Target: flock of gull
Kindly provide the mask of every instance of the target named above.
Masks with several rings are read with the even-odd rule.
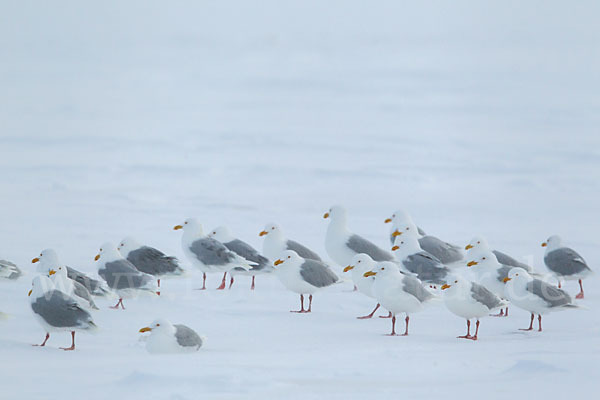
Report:
[[[225,227],[218,227],[206,234],[198,220],[189,219],[173,228],[182,231],[182,249],[189,262],[203,273],[202,291],[206,289],[206,274],[223,274],[219,290],[226,289],[228,274],[230,289],[238,275],[251,277],[251,290],[255,290],[255,276],[273,273],[288,290],[300,295],[300,309],[291,312],[311,313],[314,293],[343,281],[340,276],[351,278],[356,292],[373,299],[375,307],[369,314],[356,318],[371,319],[380,307],[389,312],[380,318],[391,318],[391,335],[396,335],[396,315],[405,314],[405,329],[401,336],[408,335],[410,315],[423,310],[430,303],[441,298],[449,311],[466,320],[467,332],[458,338],[478,340],[480,318],[489,315],[508,317],[510,305],[520,308],[532,314],[528,330],[533,330],[534,320],[538,315],[538,330],[542,332],[542,314],[579,307],[561,285],[564,280],[577,280],[581,289],[575,299],[584,299],[583,280],[592,272],[582,257],[572,249],[563,246],[559,236],[550,236],[542,245],[545,249],[544,263],[559,285],[552,284],[529,266],[500,251],[491,248],[483,237],[475,237],[463,248],[426,234],[405,211],[397,211],[384,222],[391,224],[389,252],[354,232],[347,227],[347,213],[343,206],[334,206],[323,215],[329,222],[325,240],[325,248],[330,259],[344,270],[338,273],[315,252],[298,242],[287,238],[278,224],[267,224],[259,235],[264,238],[262,254],[250,245],[235,236]],[[149,246],[138,243],[132,238],[126,238],[117,245],[104,243],[95,258],[98,276],[94,278],[61,263],[55,250],[45,249],[31,261],[38,264],[29,295],[32,313],[47,333],[41,347],[48,341],[51,332],[62,331],[71,332],[71,346],[62,349],[75,350],[75,331],[92,331],[96,328],[91,312],[98,309],[93,298],[115,293],[119,300],[112,308],[125,309],[124,300],[146,291],[160,296],[161,279],[184,274],[177,259]],[[149,332],[145,347],[150,352],[194,352],[201,347],[204,339],[191,328],[160,319],[140,329],[141,333]],[[22,273],[15,264],[0,259],[0,278],[17,279]],[[471,320],[476,322],[471,334]]]

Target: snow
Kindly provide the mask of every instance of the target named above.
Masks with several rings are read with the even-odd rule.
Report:
[[[1,388],[6,398],[143,398],[147,399],[244,398],[388,398],[391,394],[423,399],[442,394],[449,400],[475,394],[497,399],[531,394],[553,398],[591,394],[596,388],[600,343],[598,273],[585,280],[587,310],[546,315],[543,334],[516,332],[529,324],[528,314],[513,307],[509,319],[483,319],[478,343],[459,341],[466,324],[439,305],[414,315],[409,338],[384,337],[390,328],[389,320],[355,320],[373,309],[374,301],[341,284],[315,295],[312,315],[294,315],[300,299],[272,277],[258,277],[256,292],[249,292],[249,278],[238,278],[232,291],[195,291],[201,276],[192,270],[189,279],[164,280],[161,296],[127,300],[125,312],[106,309],[113,300],[97,300],[100,311],[92,313],[101,330],[95,335],[78,334],[76,352],[57,350],[69,343],[68,333],[54,333],[45,349],[30,347],[45,335],[31,314],[27,295],[35,269],[29,261],[45,248],[54,248],[65,263],[92,273],[100,244],[130,236],[183,259],[180,234],[171,227],[195,215],[207,229],[226,224],[236,236],[261,249],[260,229],[271,220],[281,225],[287,235],[325,255],[323,214],[333,203],[346,205],[350,229],[383,246],[388,246],[388,228],[382,221],[398,208],[406,209],[425,231],[462,245],[480,233],[496,248],[545,270],[540,243],[552,234],[560,234],[597,272],[600,177],[598,10],[597,2],[453,2],[269,1],[257,3],[230,0],[215,2],[103,2],[98,4],[19,2],[2,4],[0,15],[0,139],[1,195],[0,253],[29,273],[15,282],[0,282],[0,308],[9,318],[0,320]],[[192,355],[152,356],[145,351],[137,330],[159,317],[187,325],[208,338],[205,348]],[[217,287],[220,278],[213,274],[207,285]],[[576,282],[568,282],[567,291],[577,293]]]

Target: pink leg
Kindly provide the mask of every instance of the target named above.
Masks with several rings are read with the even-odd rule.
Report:
[[[39,345],[35,344],[31,346],[41,347],[44,347],[50,336],[49,332],[48,334],[47,332],[44,340],[42,343],[42,344]]]
[[[227,272],[225,272],[223,276],[221,284],[216,290],[223,290],[225,288],[226,284],[226,278]]]
[[[200,288],[195,290],[206,290],[206,273],[203,273],[203,286]]]
[[[390,311],[389,314],[386,316],[379,316],[379,318],[392,318],[392,314]]]
[[[387,336],[396,336],[395,328],[396,318],[394,314],[391,319],[392,321],[392,330],[390,334]]]
[[[502,308],[498,314],[490,314],[490,316],[497,317],[505,317],[509,315],[507,313],[505,314],[503,309]]]
[[[71,347],[68,348],[64,348],[62,347],[60,348],[66,351],[71,351],[75,349],[75,331],[72,331],[71,333],[72,339],[72,343]]]
[[[467,320],[467,334],[462,336],[458,336],[457,338],[471,339],[470,330],[470,320]]]
[[[365,316],[357,317],[357,319],[369,319],[373,317],[375,312],[377,311],[380,306],[380,305],[378,302],[376,306],[371,313]]]
[[[252,279],[251,290],[255,290],[255,276],[252,276]]]
[[[311,293],[309,296],[309,306],[306,312],[309,313],[312,311],[312,301],[313,297]]]
[[[161,293],[160,290],[160,279],[158,279],[157,282],[158,289],[157,291],[157,295],[159,295],[159,297]]]
[[[230,290],[233,285],[234,281],[234,277],[231,275],[230,283],[229,288]]]
[[[509,307],[507,306],[505,310],[505,317],[508,317],[509,315]]]
[[[120,298],[116,305],[109,308],[114,309],[118,309],[120,304],[122,309],[125,309],[123,302],[123,300],[124,299]]]
[[[558,288],[560,289],[562,285],[560,279],[558,282]]]
[[[580,293],[576,295],[576,299],[584,299],[584,291],[582,285],[582,281],[581,279],[577,282],[579,282],[580,288]]]
[[[478,321],[477,319],[476,326],[476,331],[474,336],[470,338],[472,339],[470,340],[477,340],[478,338],[478,330],[480,323],[479,319]]]
[[[539,327],[538,331],[541,332],[542,332],[542,316],[540,315],[538,315],[538,323]]]
[[[525,329],[522,328],[518,330],[527,331],[531,331],[533,328],[533,323],[535,316],[532,312],[531,317],[530,324],[529,328]]]
[[[405,319],[405,333],[401,336],[408,336],[409,317],[408,314]]]
[[[302,294],[300,295],[301,303],[301,309],[297,311],[292,310],[292,311],[289,312],[298,313],[305,313],[306,311],[304,309],[304,298]]]

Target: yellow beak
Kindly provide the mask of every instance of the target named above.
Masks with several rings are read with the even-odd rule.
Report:
[[[94,258],[95,261],[98,261],[100,258],[100,254],[97,254]]]
[[[324,214],[323,217],[325,219],[329,218],[329,213],[328,212]]]
[[[402,232],[401,232],[397,230],[395,230],[392,234],[393,237],[398,237],[396,236],[402,235]]]
[[[173,230],[178,230],[183,229],[183,226],[181,225],[177,225],[173,227]]]
[[[469,244],[465,246],[465,250],[468,250],[474,247],[470,244]]]
[[[37,257],[35,258],[33,258],[31,262],[34,263],[35,263],[39,262],[39,258]]]
[[[31,296],[32,292],[32,291],[31,289],[28,293],[28,296]]]
[[[147,332],[153,330],[149,327],[144,327],[140,329],[139,332],[140,333],[142,333]]]
[[[377,273],[372,271],[368,271],[363,274],[364,278],[365,277],[375,276]]]
[[[264,230],[260,232],[259,235],[260,236],[262,237],[263,236],[268,234],[268,232]]]
[[[542,247],[546,247],[547,245],[546,241],[545,243],[544,241],[541,245]]]
[[[466,264],[468,265],[466,266],[471,267],[478,264],[476,261],[471,261]]]
[[[48,273],[49,276],[53,275],[57,272],[55,270],[51,269]]]
[[[445,284],[441,286],[442,291],[443,290],[447,289],[451,287],[451,285]]]
[[[277,266],[283,263],[283,262],[285,262],[280,259],[276,260],[274,263],[274,265]]]
[[[354,267],[353,265],[349,265],[343,269],[343,272],[348,272],[348,271],[353,269]]]
[[[390,218],[386,218],[388,219],[385,219],[384,223],[388,223],[392,222],[392,219]]]
[[[505,283],[513,279],[511,278],[507,277],[503,279],[504,284]]]
[[[393,246],[391,250],[394,251],[398,250],[399,248],[399,246]]]

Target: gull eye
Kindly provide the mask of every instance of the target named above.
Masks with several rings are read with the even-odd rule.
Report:
[[[102,247],[101,249],[100,247],[100,251],[103,251]]]
[[[406,228],[407,232],[410,228],[408,227]]]
[[[395,215],[395,214],[393,214],[392,216],[394,219]]]
[[[213,234],[216,234],[215,230],[214,232],[213,230]]]
[[[518,274],[517,272],[516,276],[520,275]]]
[[[477,244],[480,244],[480,241],[477,241]]]
[[[458,280],[455,280],[455,283],[458,283]]]
[[[386,269],[384,268],[383,266],[381,269],[382,271]]]
[[[184,224],[188,224],[187,220],[186,222],[185,220]]]
[[[158,322],[156,325],[157,327],[161,325],[159,324]]]
[[[289,259],[292,257],[290,256],[286,257]]]
[[[481,258],[484,260],[487,258],[485,257]]]
[[[270,228],[273,230],[276,228],[274,227]]]
[[[401,244],[404,244],[403,240],[402,242],[401,240]]]

